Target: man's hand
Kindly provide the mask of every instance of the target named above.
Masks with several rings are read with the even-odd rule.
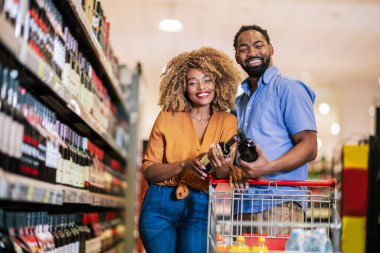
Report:
[[[272,161],[267,158],[267,157],[259,147],[260,146],[256,146],[256,149],[258,156],[257,160],[253,162],[246,162],[242,160],[239,157],[239,162],[241,168],[248,178],[254,179],[258,179],[266,175],[271,174],[273,173],[272,168]]]

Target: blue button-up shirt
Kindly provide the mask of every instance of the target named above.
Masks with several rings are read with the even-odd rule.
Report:
[[[262,77],[258,80],[258,87],[256,91],[251,93],[248,79],[242,82],[243,93],[236,99],[236,111],[238,119],[238,126],[243,129],[247,137],[252,139],[263,151],[270,160],[274,160],[286,154],[294,145],[291,139],[292,136],[302,131],[309,130],[316,131],[316,124],[313,107],[315,96],[314,92],[302,82],[283,75],[279,71],[275,66],[268,68]],[[308,163],[289,171],[272,174],[262,177],[262,179],[285,180],[306,180],[308,175]],[[248,205],[244,205],[244,212],[260,212],[270,207],[259,207],[248,203]],[[276,189],[269,189],[266,194],[282,195]],[[285,187],[289,190],[294,188]]]

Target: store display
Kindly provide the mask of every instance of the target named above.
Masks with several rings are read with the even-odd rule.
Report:
[[[125,252],[126,224],[124,211],[126,204],[127,180],[126,175],[127,157],[126,150],[129,144],[128,111],[118,83],[119,65],[109,43],[109,25],[103,12],[100,1],[83,1],[27,0],[21,1],[5,0],[0,2],[0,114],[0,243],[0,252]],[[82,7],[90,6],[84,18]],[[73,17],[68,17],[67,13],[74,13]],[[82,206],[78,210],[73,204]]]

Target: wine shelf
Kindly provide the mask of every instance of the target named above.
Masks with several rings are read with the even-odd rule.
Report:
[[[106,81],[105,84],[109,89],[110,95],[115,99],[120,102],[125,113],[128,112],[128,107],[123,97],[119,82],[112,72],[111,64],[100,45],[92,30],[91,25],[86,16],[82,8],[80,1],[76,0],[68,0],[66,1],[57,1],[55,2],[61,11],[70,26],[76,28],[72,30],[74,35],[81,44],[80,46],[83,50],[86,49],[87,55],[94,67],[100,75],[101,77],[103,72],[104,74],[102,79]]]
[[[123,197],[118,197],[105,194],[94,193],[87,190],[73,188],[71,187],[53,184],[7,172],[0,169],[0,199],[4,200],[28,202],[29,203],[35,203],[55,205],[72,204],[85,204],[95,206],[113,208],[124,208],[126,205],[126,199]]]
[[[86,129],[90,129],[104,141],[108,147],[112,149],[116,154],[124,160],[127,160],[127,154],[125,150],[117,146],[115,141],[100,124],[95,121],[92,116],[87,113],[83,108],[84,108],[81,104],[62,83],[61,79],[58,77],[47,63],[33,52],[25,41],[21,38],[16,38],[14,35],[14,29],[10,23],[4,19],[4,17],[0,16],[0,28],[1,32],[0,37],[0,42],[13,54],[15,58],[43,83],[46,87],[50,89],[54,95],[47,99],[52,105],[57,103],[56,97],[63,101],[61,105],[60,103],[61,111],[68,112],[65,108],[69,109],[69,112],[76,115],[80,123],[75,125],[82,131],[86,131]]]

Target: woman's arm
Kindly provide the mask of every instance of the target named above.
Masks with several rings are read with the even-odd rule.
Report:
[[[196,158],[180,162],[168,164],[166,163],[156,163],[146,168],[144,172],[144,176],[146,180],[153,183],[162,182],[171,178],[179,174],[186,169],[195,171],[200,177],[202,179],[207,178],[207,174],[204,172],[205,166],[200,163],[199,158],[204,155],[202,154]]]

